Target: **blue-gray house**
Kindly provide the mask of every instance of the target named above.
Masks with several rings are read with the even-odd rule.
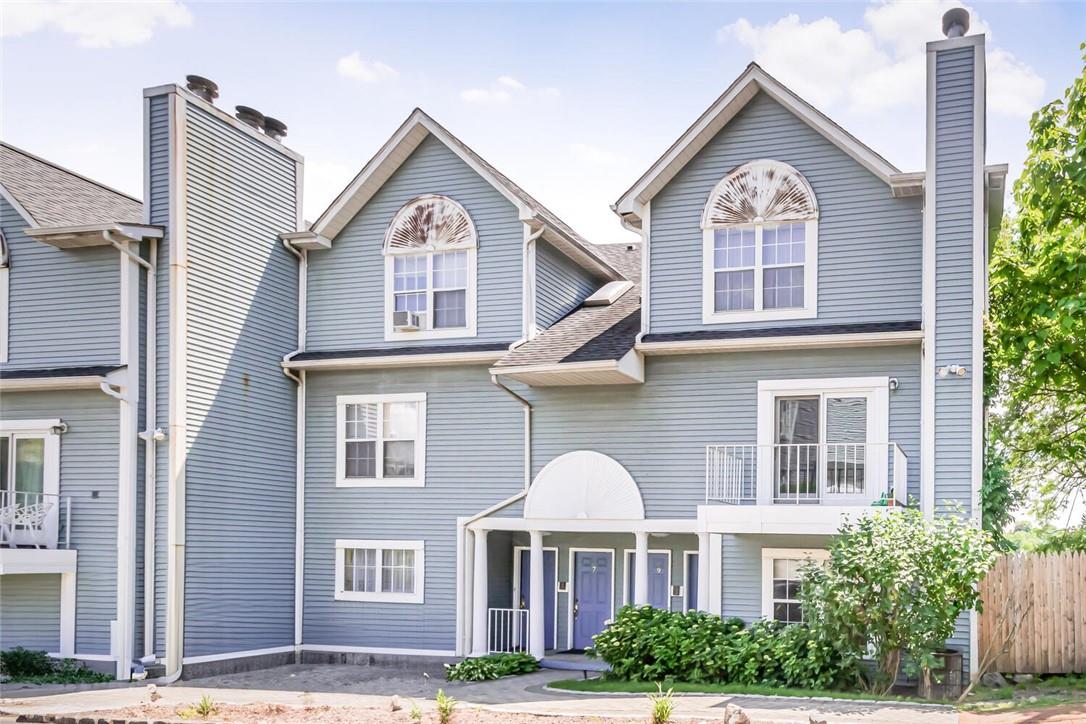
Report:
[[[31,510],[37,522],[0,528],[0,646],[26,645],[113,665],[126,678],[135,662],[164,665],[167,675],[292,660],[350,660],[385,655],[454,657],[523,649],[537,655],[584,648],[625,603],[797,622],[796,580],[802,561],[820,558],[844,517],[914,503],[933,516],[952,508],[978,520],[983,425],[982,342],[988,242],[1000,222],[1006,166],[985,166],[984,36],[952,34],[928,46],[926,170],[903,173],[753,63],[611,207],[639,243],[592,244],[423,111],[415,109],[314,224],[301,222],[302,158],[281,143],[281,124],[248,112],[229,116],[203,81],[145,90],[145,200],[142,204],[6,146],[0,184],[5,244],[0,276],[0,441],[4,453],[1,515]],[[976,623],[963,616],[951,645],[975,656]],[[34,215],[39,205],[61,209],[57,218]]]

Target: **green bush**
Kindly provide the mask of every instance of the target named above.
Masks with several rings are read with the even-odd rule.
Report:
[[[0,671],[8,680],[28,683],[47,684],[93,683],[111,681],[111,676],[93,671],[80,662],[70,659],[56,661],[52,659],[43,651],[32,651],[19,647],[0,652]]]
[[[16,647],[9,650],[0,652],[0,672],[14,680],[21,680],[29,677],[46,676],[52,674],[54,670],[53,660],[49,657],[45,651],[33,651],[20,647]]]
[[[747,629],[739,618],[723,619],[716,615],[698,612],[677,613],[645,606],[637,607],[627,606],[620,610],[613,624],[596,636],[589,654],[602,659],[611,666],[612,676],[635,681],[666,681],[732,683],[823,689],[841,685],[855,675],[856,661],[838,655],[814,630],[802,625],[786,626],[772,622],[758,622]]]
[[[470,682],[497,679],[505,676],[529,673],[539,670],[539,661],[528,653],[502,653],[482,657],[465,659],[453,665],[446,665],[446,678],[450,681],[463,681]]]
[[[588,655],[600,658],[610,665],[614,676],[631,680],[658,681],[668,678],[693,682],[722,680],[725,668],[724,653],[719,643],[744,627],[742,621],[699,612],[676,613],[647,606],[625,606],[619,612],[613,624],[595,637],[593,647],[587,650]]]

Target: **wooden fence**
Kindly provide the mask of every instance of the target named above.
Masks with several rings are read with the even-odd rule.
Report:
[[[982,663],[989,656],[997,656],[988,671],[1007,673],[1086,673],[1086,553],[1064,553],[1060,554],[1018,554],[1001,557],[979,587],[985,608],[979,619],[979,658]]]

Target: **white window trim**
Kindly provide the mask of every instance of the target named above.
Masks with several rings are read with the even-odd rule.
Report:
[[[797,222],[769,220],[763,223],[753,224],[715,225],[703,227],[703,265],[702,323],[707,324],[816,318],[817,312],[818,259],[818,219],[805,220],[804,305],[800,308],[762,310],[763,268],[761,258],[762,230],[767,225],[788,224]],[[715,311],[715,278],[714,231],[723,228],[755,228],[754,310]]]
[[[823,561],[829,559],[829,552],[824,549],[799,549],[777,548],[762,548],[762,617],[771,621],[773,617],[773,561],[781,559]]]
[[[423,487],[425,483],[426,411],[426,393],[407,393],[401,394],[367,395],[342,395],[336,397],[336,487]],[[395,402],[416,402],[418,411],[418,424],[415,442],[415,475],[411,478],[384,478],[380,455],[382,447],[379,440],[377,447],[378,456],[375,470],[376,476],[372,478],[355,478],[346,476],[345,463],[345,436],[346,430],[345,409],[348,404],[378,404]]]
[[[759,458],[757,462],[758,475],[757,486],[758,504],[772,504],[771,474],[772,464],[771,446],[775,443],[776,398],[781,397],[830,394],[866,397],[868,402],[867,427],[867,443],[875,446],[871,451],[870,469],[877,473],[868,480],[867,490],[863,496],[847,496],[833,495],[832,499],[843,504],[863,504],[877,498],[887,487],[886,472],[888,463],[886,445],[889,441],[889,377],[859,377],[855,378],[827,378],[762,380],[758,382],[757,442]]]
[[[335,600],[362,602],[377,602],[422,604],[424,600],[424,540],[415,540],[335,539]],[[345,567],[345,549],[377,549],[377,580],[380,585],[382,555],[384,550],[411,550],[415,552],[414,578],[414,593],[366,592],[348,591],[344,589],[343,582]]]
[[[473,338],[477,336],[477,246],[472,247],[425,250],[414,252],[384,252],[384,341],[403,341],[460,338]],[[465,296],[466,327],[429,329],[433,322],[433,314],[432,263],[427,263],[427,278],[428,307],[426,314],[426,324],[428,328],[415,331],[398,331],[393,328],[392,315],[394,304],[394,266],[396,257],[425,256],[456,251],[464,251],[467,255],[467,286]]]

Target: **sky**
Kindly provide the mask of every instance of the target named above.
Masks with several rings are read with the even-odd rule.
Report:
[[[142,89],[200,74],[220,84],[219,106],[250,105],[289,124],[287,144],[306,157],[305,216],[314,220],[417,105],[594,242],[628,239],[609,207],[753,60],[904,171],[922,170],[924,138],[924,42],[941,38],[940,16],[958,2],[902,0],[828,3],[594,3],[388,4],[295,2],[257,3],[187,2],[107,3],[0,2],[0,138],[138,197],[142,189]],[[1030,112],[1059,95],[1083,65],[1078,44],[1086,38],[1086,3],[982,2],[971,5],[971,32],[987,33],[988,93],[988,163],[1008,162],[1015,176],[1024,158]]]

